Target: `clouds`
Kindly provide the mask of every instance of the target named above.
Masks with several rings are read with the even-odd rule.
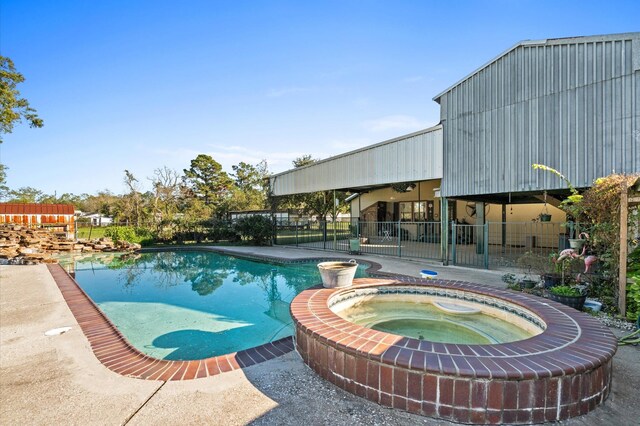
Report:
[[[407,115],[399,115],[390,115],[381,117],[377,119],[369,120],[363,122],[364,129],[370,132],[377,133],[389,131],[391,130],[401,132],[411,132],[423,129],[428,127],[427,123],[413,116]]]

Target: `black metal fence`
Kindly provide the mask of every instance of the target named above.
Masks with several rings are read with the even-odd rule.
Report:
[[[275,244],[326,250],[437,260],[449,264],[482,268],[516,267],[518,257],[528,252],[544,255],[554,251],[559,251],[568,247],[567,229],[564,224],[547,222],[489,222],[483,225],[462,224],[451,222],[447,230],[448,237],[446,243],[442,242],[442,230],[440,222],[407,222],[403,221],[383,222],[364,222],[356,220],[349,222],[326,222],[320,221],[290,222],[277,222],[275,228]]]

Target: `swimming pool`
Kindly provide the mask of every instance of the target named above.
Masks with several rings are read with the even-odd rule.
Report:
[[[93,258],[75,260],[75,280],[134,347],[151,357],[168,360],[188,360],[201,359],[236,352],[293,335],[293,328],[288,305],[298,293],[321,282],[315,261],[304,263],[281,264],[253,261],[207,251],[164,251],[130,256],[113,256],[106,262]],[[356,276],[364,278],[366,265],[360,265]]]

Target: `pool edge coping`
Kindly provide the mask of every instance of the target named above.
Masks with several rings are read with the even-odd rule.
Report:
[[[196,360],[164,360],[145,354],[133,346],[109,319],[106,315],[80,286],[75,279],[68,274],[61,265],[57,264],[47,264],[48,270],[61,293],[69,309],[89,342],[92,352],[101,363],[110,370],[123,376],[146,380],[175,381],[209,377],[261,363],[286,354],[294,350],[293,335],[237,352]],[[172,247],[174,248],[144,249],[140,253],[147,253],[167,251],[205,251],[218,253],[248,260],[273,262],[281,264],[290,264],[334,260],[344,260],[344,257],[281,258],[273,256],[239,253],[213,247]],[[376,274],[381,268],[380,264],[367,260],[367,272]]]

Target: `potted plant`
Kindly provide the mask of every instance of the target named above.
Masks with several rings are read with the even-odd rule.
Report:
[[[539,216],[540,222],[550,222],[552,217],[552,215],[548,213],[540,213]]]
[[[582,250],[589,237],[588,233],[583,232],[579,234],[578,233],[578,238],[574,239],[569,239],[570,248],[576,250]]]
[[[520,281],[520,284],[522,288],[527,289],[531,289],[535,287],[538,283],[538,281],[528,278],[530,277],[526,277]]]
[[[567,285],[558,285],[560,286],[555,286],[548,289],[548,295],[550,299],[578,310],[582,310],[587,296],[579,288]]]
[[[557,263],[558,253],[552,253],[548,256],[537,253],[533,251],[528,251],[520,256],[517,261],[517,264],[520,269],[527,272],[527,275],[537,274],[544,283],[545,287],[546,288],[563,283],[562,282],[562,269],[565,265],[562,263]],[[524,284],[526,287],[527,283]]]
[[[540,222],[550,222],[551,220],[551,214],[549,214],[547,206],[547,193],[545,190],[544,195],[544,205],[542,210],[540,214],[539,213],[539,218]]]

